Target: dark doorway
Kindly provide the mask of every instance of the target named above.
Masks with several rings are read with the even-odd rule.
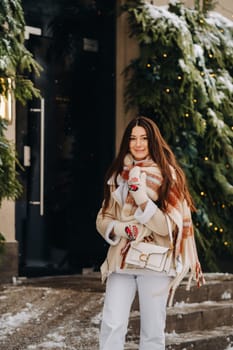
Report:
[[[19,271],[21,275],[42,275],[80,272],[84,266],[98,269],[104,257],[107,248],[103,240],[96,231],[95,226],[96,215],[102,200],[102,186],[104,174],[114,154],[115,98],[115,1],[57,1],[55,6],[53,1],[45,0],[36,5],[32,1],[24,0],[23,4],[27,26],[32,27],[27,44],[28,48],[43,67],[42,75],[31,77],[41,92],[42,99],[33,100],[26,106],[17,105],[17,148],[19,156],[26,169],[21,174],[25,191],[23,197],[16,203],[16,233],[19,244],[20,262]],[[41,28],[40,33],[32,28]]]

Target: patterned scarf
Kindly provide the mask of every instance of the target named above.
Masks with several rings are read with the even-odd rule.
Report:
[[[185,276],[190,272],[190,275],[186,289],[189,291],[192,279],[196,280],[198,287],[205,283],[204,277],[202,273],[201,266],[198,257],[194,235],[193,223],[192,222],[191,212],[186,200],[181,200],[174,186],[173,186],[168,196],[167,203],[167,213],[171,220],[176,224],[177,228],[176,232],[173,235],[173,241],[175,261],[181,260],[182,264],[182,268],[178,272],[176,276],[172,281],[170,287],[169,306],[171,306],[176,288],[177,288]],[[146,172],[146,187],[148,196],[155,202],[158,198],[158,192],[163,180],[161,172],[158,166],[152,160],[134,161],[131,155],[129,153],[125,158],[123,171],[121,175],[123,179],[127,181],[129,176],[129,171],[135,166],[141,167],[141,172]],[[129,192],[126,199],[126,205],[135,205],[134,201]],[[175,170],[171,168],[173,178],[176,182]]]

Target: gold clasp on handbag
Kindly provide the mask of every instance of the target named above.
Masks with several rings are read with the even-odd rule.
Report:
[[[148,255],[144,253],[141,253],[139,257],[139,260],[143,262],[146,262],[148,259]]]

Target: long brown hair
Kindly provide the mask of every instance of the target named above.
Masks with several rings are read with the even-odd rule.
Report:
[[[185,199],[193,212],[195,208],[192,198],[188,189],[185,174],[177,162],[174,154],[169,146],[162,136],[158,127],[154,121],[147,117],[140,116],[131,120],[127,126],[124,132],[120,146],[119,152],[106,173],[104,185],[104,198],[103,213],[107,209],[110,199],[110,189],[107,181],[113,176],[116,187],[117,185],[116,178],[122,172],[124,164],[124,159],[127,153],[129,153],[129,145],[132,129],[136,126],[140,126],[144,128],[147,135],[149,152],[151,159],[159,166],[163,178],[163,182],[159,191],[159,201],[158,199],[159,207],[164,211],[166,211],[168,198],[172,185],[172,187],[179,199]],[[171,166],[175,171],[176,175],[176,179],[175,183],[172,175]]]

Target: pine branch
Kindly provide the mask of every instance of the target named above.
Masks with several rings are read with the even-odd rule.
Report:
[[[205,10],[200,8],[200,1],[195,1],[195,9],[186,8],[180,1],[170,2],[168,8],[154,6],[137,0],[136,5],[128,3],[125,8],[127,12],[132,35],[139,41],[140,55],[127,66],[124,73],[126,78],[125,101],[126,108],[134,107],[140,112],[153,118],[157,123],[166,139],[173,149],[181,165],[185,171],[199,214],[194,215],[200,245],[206,248],[204,261],[210,269],[216,266],[208,248],[203,242],[210,241],[212,246],[216,246],[216,252],[230,254],[233,244],[231,217],[233,213],[233,128],[233,71],[233,26],[222,16],[214,13],[206,15],[207,7],[210,11],[210,2],[205,2]]]

